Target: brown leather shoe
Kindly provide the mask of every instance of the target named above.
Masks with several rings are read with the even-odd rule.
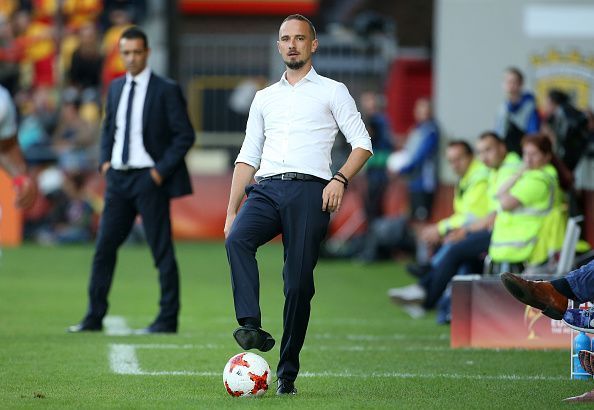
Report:
[[[548,317],[558,320],[562,319],[568,305],[568,298],[561,294],[547,281],[534,281],[526,280],[515,274],[505,272],[500,275],[501,280],[508,291],[517,299],[523,303],[539,309]]]
[[[579,396],[571,397],[564,399],[563,402],[594,402],[594,390],[587,392]]]

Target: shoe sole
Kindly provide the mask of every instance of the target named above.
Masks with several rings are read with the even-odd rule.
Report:
[[[552,306],[543,304],[536,301],[534,299],[529,293],[524,291],[523,287],[518,284],[516,278],[510,274],[505,273],[501,274],[501,279],[507,291],[520,301],[525,304],[533,307],[542,311],[543,314],[555,320],[561,320],[563,317],[563,312],[560,312]]]
[[[238,328],[233,332],[233,336],[238,344],[245,350],[249,350],[255,348],[263,352],[267,352],[273,348],[275,344],[275,340],[270,336],[265,336],[260,333],[256,330],[242,328]]]

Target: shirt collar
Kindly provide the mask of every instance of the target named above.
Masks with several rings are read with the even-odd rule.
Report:
[[[132,80],[135,81],[137,86],[140,85],[147,85],[149,81],[151,75],[151,71],[149,67],[147,66],[144,70],[134,77],[129,73],[127,71],[126,76],[126,83],[130,83]]]
[[[312,82],[319,83],[320,81],[320,77],[312,66],[309,71],[303,79],[298,82],[300,82],[304,80],[305,79]],[[290,85],[287,79],[286,78],[286,70],[282,75],[280,81],[281,85]]]

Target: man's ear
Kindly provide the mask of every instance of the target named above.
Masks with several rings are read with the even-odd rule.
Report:
[[[317,38],[312,41],[312,53],[315,53],[318,47],[318,40]]]

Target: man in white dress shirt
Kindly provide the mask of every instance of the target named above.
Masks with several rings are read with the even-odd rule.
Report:
[[[226,247],[230,266],[236,317],[240,326],[233,334],[241,348],[268,351],[274,346],[275,340],[269,333],[261,329],[261,314],[259,304],[259,273],[255,256],[257,248],[282,232],[285,262],[283,272],[285,301],[284,312],[284,329],[280,350],[280,359],[277,370],[278,382],[277,394],[296,394],[294,383],[299,370],[299,354],[304,342],[310,314],[310,303],[314,293],[313,271],[318,259],[320,244],[326,233],[331,212],[339,210],[344,193],[349,181],[363,166],[372,153],[371,141],[354,101],[344,84],[318,75],[312,66],[311,56],[319,46],[314,27],[308,19],[300,15],[291,15],[284,20],[279,31],[278,49],[287,68],[280,81],[257,93],[252,103],[247,123],[245,140],[236,160],[225,224]],[[341,169],[332,176],[330,152],[339,128],[353,148],[352,152]],[[245,192],[249,197],[239,209]],[[255,176],[256,184],[249,185]]]

